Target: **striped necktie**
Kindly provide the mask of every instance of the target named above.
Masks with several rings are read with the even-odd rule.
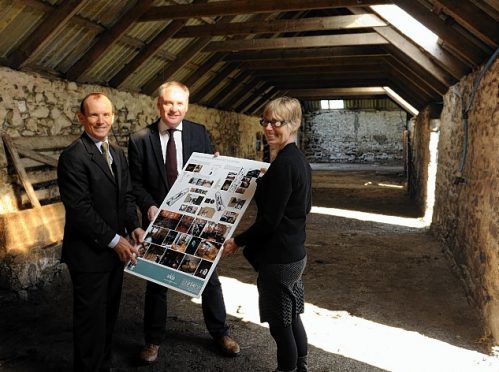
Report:
[[[112,169],[112,161],[109,150],[109,143],[104,141],[103,141],[101,145],[102,153],[110,170],[114,177],[114,173]]]

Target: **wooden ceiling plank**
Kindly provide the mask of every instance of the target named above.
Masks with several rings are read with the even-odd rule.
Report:
[[[242,108],[240,112],[248,114],[254,114],[258,112],[258,114],[260,114],[259,110],[269,101],[272,99],[277,95],[282,95],[286,94],[286,93],[279,90],[274,87],[271,88],[271,89],[266,92],[255,102],[251,104],[246,108]]]
[[[211,39],[208,37],[199,39],[183,50],[177,57],[166,69],[162,71],[156,76],[151,79],[145,84],[142,87],[141,91],[146,94],[153,94],[155,91],[161,84],[169,79],[169,77],[185,65],[210,42]]]
[[[223,60],[223,59],[226,54],[222,53],[216,53],[211,56],[199,67],[191,74],[189,76],[184,82],[186,86],[190,87],[193,85],[201,78],[207,73],[218,63]]]
[[[344,97],[371,96],[386,95],[385,90],[381,87],[353,87],[351,88],[334,88],[312,89],[290,89],[288,92],[290,96],[303,99],[308,98]]]
[[[246,94],[250,91],[250,96],[254,96],[254,95],[258,87],[263,89],[264,85],[266,89],[270,88],[270,85],[264,82],[264,83],[259,84],[259,80],[255,78],[250,78],[247,83],[237,86],[230,97],[225,101],[224,106],[229,110],[234,110],[237,105]]]
[[[199,37],[208,35],[215,36],[219,36],[267,33],[299,32],[337,30],[364,28],[380,26],[386,26],[386,23],[373,14],[361,14],[357,15],[351,15],[328,17],[324,17],[293,19],[278,19],[271,22],[252,21],[232,23],[219,23],[211,25],[204,25],[184,26],[173,38],[180,38]]]
[[[440,47],[436,42],[431,45],[417,45],[411,38],[404,35],[402,31],[397,29],[394,27],[374,27],[373,29],[393,43],[403,44],[403,39],[406,39],[418,49],[424,49],[426,53],[430,55],[434,61],[457,80],[458,80],[468,72],[468,66],[447,51]],[[381,17],[374,8],[373,11]],[[354,11],[358,11],[356,8]]]
[[[204,50],[208,52],[223,51],[229,52],[233,51],[250,50],[278,49],[295,48],[329,47],[336,46],[371,45],[379,45],[388,44],[388,41],[376,33],[360,33],[358,34],[326,35],[318,36],[290,37],[283,38],[239,40],[217,41],[211,42]]]
[[[445,94],[450,86],[443,82],[426,70],[421,66],[417,64],[414,64],[410,57],[405,54],[394,46],[390,45],[390,46],[385,47],[392,52],[390,57],[387,57],[391,64],[395,64],[395,66],[403,66],[401,67],[404,71],[406,70],[410,70],[424,81],[428,83],[432,88],[441,94]]]
[[[229,97],[232,92],[236,89],[236,87],[243,85],[241,84],[252,74],[248,71],[241,71],[237,76],[233,78],[231,82],[230,82],[208,101],[207,104],[209,107],[213,107],[217,108],[221,107],[221,103]]]
[[[28,63],[31,58],[36,52],[45,48],[52,39],[54,35],[58,34],[67,24],[72,17],[86,5],[87,1],[67,0],[49,12],[50,13],[42,22],[25,40],[20,46],[18,46],[8,58],[8,63],[10,67],[17,69]]]
[[[306,59],[300,59],[298,60],[290,59],[267,61],[251,61],[242,63],[242,68],[245,68],[253,70],[266,70],[275,69],[283,71],[288,68],[296,68],[303,67],[307,68],[320,67],[332,67],[330,68],[357,66],[361,67],[367,65],[379,64],[383,60],[382,57],[373,57],[369,58],[361,57],[345,57],[347,58],[335,59],[328,58]]]
[[[410,58],[414,62],[422,67],[448,86],[452,85],[456,81],[441,67],[436,63],[421,50],[419,46],[415,45],[412,41],[408,39],[398,31],[391,27],[376,27],[372,29],[392,45]],[[351,12],[356,13],[360,12],[360,10],[356,8],[348,8]]]
[[[437,15],[417,1],[411,0],[395,0],[396,4],[429,29],[436,34],[447,44],[452,47],[455,52],[465,61],[472,66],[476,66],[484,61],[486,57],[485,53],[468,39],[461,36],[457,31],[447,24]]]
[[[191,102],[196,103],[200,103],[201,100],[214,89],[228,76],[235,70],[240,66],[236,63],[227,63],[222,69],[217,72],[215,76],[211,79],[202,87],[191,96]]]
[[[107,32],[103,33],[94,45],[67,71],[66,76],[69,79],[75,81],[96,63],[99,59],[120,37],[124,35],[131,25],[135,23],[151,6],[154,0],[143,0],[138,2],[123,15]]]
[[[383,49],[375,45],[373,46],[370,45],[366,46],[357,46],[353,47],[349,46],[315,48],[297,49],[270,50],[256,51],[245,51],[230,53],[225,58],[226,61],[237,61],[260,60],[280,60],[293,59],[330,58],[340,58],[358,56],[370,57],[373,56],[384,56],[388,55]]]
[[[146,45],[140,50],[132,60],[125,65],[123,67],[110,81],[110,86],[118,88],[125,80],[141,66],[161,48],[165,42],[173,36],[177,31],[181,29],[186,22],[186,20],[176,20],[172,22],[159,33]]]
[[[388,27],[378,28],[374,30],[387,40],[396,48],[409,57],[412,61],[420,66],[434,76],[445,85],[450,86],[455,83],[455,80],[445,71],[433,61],[415,45],[395,30]]]
[[[211,2],[204,4],[192,4],[180,5],[158,6],[151,9],[141,18],[141,21],[153,21],[169,19],[179,19],[203,17],[211,17],[225,15],[268,13],[305,10],[338,8],[347,6],[351,7],[362,6],[386,4],[392,3],[392,0],[289,0],[285,1],[279,0],[253,1],[251,0],[235,0],[231,1],[223,1]]]
[[[469,1],[467,0],[436,0],[435,3],[440,4],[443,8],[445,13],[449,14],[453,18],[466,29],[485,43],[493,48],[497,48],[499,45],[499,26],[497,22],[478,7]]]
[[[432,82],[425,80],[425,74],[419,74],[414,70],[409,68],[404,64],[399,61],[396,58],[392,57],[390,58],[386,58],[387,65],[388,67],[387,71],[391,71],[392,73],[396,73],[402,75],[421,89],[431,94],[437,94],[441,96],[445,94],[447,90],[445,86],[436,84],[432,84]]]

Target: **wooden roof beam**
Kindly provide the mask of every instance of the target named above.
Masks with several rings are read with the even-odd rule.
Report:
[[[141,89],[143,93],[147,94],[152,95],[155,91],[162,83],[166,81],[176,72],[185,65],[198,53],[208,44],[211,39],[207,37],[199,39],[183,50],[171,64],[164,70],[163,70],[154,77],[150,79],[147,83],[143,85]]]
[[[419,45],[413,41],[410,37],[406,37],[403,33],[403,31],[394,27],[374,27],[373,29],[388,40],[393,44],[402,45],[408,50],[409,48],[403,40],[406,39],[415,47],[412,52],[415,53],[416,49],[424,49],[426,53],[430,55],[435,62],[444,70],[451,74],[454,78],[458,80],[467,73],[468,67],[461,61],[444,49],[439,46],[436,42],[428,45]],[[372,10],[381,17],[383,16],[377,13],[376,9]],[[358,12],[359,10],[355,8],[351,11]]]
[[[461,25],[476,37],[493,48],[497,48],[499,45],[499,28],[498,23],[479,8],[468,0],[462,0],[458,1],[452,0],[435,0],[435,3],[440,5],[444,9],[445,13],[449,15],[457,21]]]
[[[255,115],[256,113],[260,114],[260,111],[265,104],[269,101],[275,97],[279,95],[283,95],[287,94],[287,91],[282,91],[276,88],[271,88],[270,90],[263,94],[261,98],[260,98],[246,109],[243,109],[243,113],[251,115]]]
[[[249,97],[256,95],[257,89],[263,89],[265,90],[270,88],[270,85],[265,82],[261,83],[259,79],[254,78],[250,78],[247,82],[236,87],[229,98],[224,103],[224,107],[229,110],[235,109],[240,101],[249,93]]]
[[[310,58],[340,58],[356,56],[362,56],[366,57],[377,56],[385,56],[389,54],[377,45],[368,45],[366,46],[353,46],[325,47],[317,48],[295,49],[283,49],[256,51],[252,50],[229,53],[224,59],[227,61],[238,61],[261,60],[312,59]]]
[[[195,103],[199,103],[204,98],[214,89],[228,76],[235,70],[240,66],[236,63],[229,63],[220,69],[213,78],[206,82],[204,86],[203,86],[191,96],[191,102]]]
[[[353,29],[381,26],[386,26],[386,23],[374,14],[359,14],[357,15],[351,15],[328,17],[324,17],[293,19],[278,19],[271,22],[251,21],[245,22],[223,23],[219,23],[212,25],[204,25],[184,26],[173,38],[180,38],[199,37],[208,35],[215,36],[219,36],[267,33],[296,32],[319,31]]]
[[[223,1],[211,2],[204,4],[191,4],[181,5],[159,6],[150,9],[141,19],[141,21],[153,21],[169,19],[181,19],[212,16],[265,13],[321,9],[363,6],[385,4],[389,4],[393,2],[392,0],[289,0],[285,1],[279,0],[254,1],[250,0],[235,0],[231,1]]]
[[[139,18],[150,8],[154,0],[143,0],[138,2],[132,7],[113,25],[111,29],[101,35],[100,39],[67,71],[66,76],[68,79],[76,81],[81,76],[95,64],[99,59],[129,28]]]
[[[377,86],[379,87],[362,87],[340,88],[307,89],[291,89],[287,92],[290,96],[301,99],[321,98],[325,99],[327,98],[344,97],[369,97],[382,95],[386,95],[386,92],[383,87]]]
[[[49,11],[49,15],[45,17],[35,31],[30,34],[8,57],[7,62],[10,67],[17,69],[28,63],[31,57],[39,50],[46,48],[47,44],[51,41],[53,36],[57,34],[66,26],[69,21],[79,10],[86,5],[88,1],[67,0],[65,1],[54,9]]]
[[[141,66],[161,48],[163,44],[175,34],[187,22],[184,20],[176,20],[172,22],[159,33],[146,45],[139,51],[131,61],[124,65],[122,69],[110,80],[110,85],[113,87],[118,87],[135,71]]]
[[[236,87],[241,85],[250,75],[250,71],[242,71],[236,76],[223,88],[207,102],[207,106],[218,108],[222,106],[222,102],[236,89]]]
[[[475,66],[483,62],[486,57],[485,53],[468,39],[463,37],[457,31],[447,24],[437,15],[417,1],[411,0],[395,0],[395,3],[430,30],[439,36],[442,41],[452,47],[456,54],[471,66]]]
[[[267,61],[251,61],[242,63],[242,68],[246,68],[252,70],[269,70],[274,69],[282,71],[288,68],[299,68],[328,67],[333,68],[357,66],[359,67],[379,64],[379,63],[383,61],[383,57],[373,57],[369,58],[363,57],[348,57],[344,58],[333,59],[329,58],[305,59],[294,60],[290,59]],[[324,72],[322,69],[320,73]]]
[[[211,42],[204,50],[209,52],[222,51],[230,52],[231,51],[254,50],[275,49],[302,48],[324,47],[341,46],[368,45],[379,45],[388,44],[388,41],[376,33],[360,33],[358,34],[326,35],[320,36],[288,37],[284,38],[240,40],[216,41]]]

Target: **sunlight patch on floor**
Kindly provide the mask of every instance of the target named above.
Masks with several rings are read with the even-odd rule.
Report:
[[[410,218],[386,215],[364,212],[343,209],[312,206],[311,213],[335,216],[346,218],[357,219],[357,220],[375,222],[396,225],[409,227],[422,228],[428,227],[431,221],[428,221],[422,218]]]
[[[332,311],[307,303],[305,313],[302,318],[308,333],[309,344],[322,350],[362,362],[388,371],[419,372],[495,372],[499,371],[499,358],[455,346],[423,335],[419,333],[385,325],[354,316],[345,311]],[[243,321],[267,327],[267,323],[260,325],[258,311],[258,296],[256,286],[227,277],[219,277],[222,283],[227,312],[231,316],[239,318]],[[196,303],[200,304],[200,299],[193,299]],[[240,340],[243,345],[245,340]]]

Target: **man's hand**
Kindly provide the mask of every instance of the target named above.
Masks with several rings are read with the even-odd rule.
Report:
[[[139,227],[132,231],[132,232],[130,235],[136,246],[142,243],[144,239],[145,231],[141,228]]]
[[[155,206],[154,205],[150,207],[147,212],[147,216],[149,221],[152,221],[156,215],[159,209]]]
[[[120,237],[118,244],[113,248],[118,255],[120,261],[126,264],[127,262],[131,260],[135,265],[136,262],[136,258],[138,254],[139,253],[137,248],[131,245],[129,241],[123,237]],[[137,231],[139,229],[137,229],[133,231]]]
[[[221,155],[220,154],[218,151],[217,151],[213,154],[215,158]]]
[[[236,241],[232,238],[231,238],[226,241],[225,242],[223,247],[224,247],[222,254],[222,258],[224,258],[234,254],[237,250],[240,247],[234,242]]]

